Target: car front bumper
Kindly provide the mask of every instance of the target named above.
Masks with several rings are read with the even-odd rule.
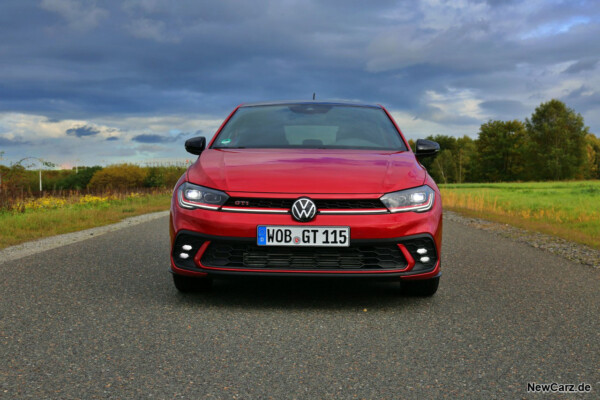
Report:
[[[319,276],[356,276],[399,277],[403,279],[429,279],[440,275],[442,228],[442,213],[441,206],[437,200],[430,211],[422,213],[408,212],[371,215],[318,215],[309,223],[298,223],[288,214],[242,213],[198,209],[192,210],[181,209],[175,201],[171,208],[170,228],[171,238],[171,273],[189,276],[203,276],[221,274],[286,275]],[[258,246],[256,237],[257,225],[326,226],[350,226],[350,248],[327,248],[323,249],[289,246]],[[427,249],[427,254],[418,253],[417,249]],[[192,247],[187,251],[183,251],[183,246]],[[429,258],[428,262],[422,262],[423,257]],[[183,252],[187,258],[180,257]]]

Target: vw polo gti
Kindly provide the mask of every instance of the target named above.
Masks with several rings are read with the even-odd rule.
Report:
[[[418,295],[433,295],[437,290],[441,273],[442,212],[441,199],[438,187],[418,160],[435,154],[440,148],[434,141],[418,140],[414,154],[389,113],[380,105],[309,101],[250,104],[238,106],[222,124],[208,145],[204,137],[191,138],[186,143],[186,149],[199,157],[180,179],[175,188],[171,206],[170,230],[171,238],[171,270],[176,288],[185,292],[207,288],[215,276],[231,274],[318,276],[385,277],[400,281],[404,289]]]

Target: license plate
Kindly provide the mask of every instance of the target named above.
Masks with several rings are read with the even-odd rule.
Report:
[[[293,226],[257,226],[257,244],[260,246],[312,246],[335,247],[348,247],[350,243],[350,227],[329,227],[309,226],[305,227]]]

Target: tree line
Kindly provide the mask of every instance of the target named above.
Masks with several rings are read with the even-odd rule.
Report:
[[[87,189],[96,190],[118,190],[142,188],[173,188],[177,181],[185,171],[186,167],[170,166],[142,167],[132,164],[118,164],[105,167],[97,166],[75,168],[68,170],[42,170],[42,182],[43,190],[83,190]],[[29,170],[21,164],[15,164],[10,167],[0,166],[1,188],[6,191],[14,191],[37,192],[39,188],[39,172],[35,170]]]
[[[518,120],[507,121],[491,120],[481,125],[476,140],[466,136],[459,138],[443,135],[428,135],[427,139],[439,142],[441,151],[435,158],[423,159],[422,163],[438,183],[529,181],[588,179],[600,179],[600,139],[590,132],[581,115],[558,100],[553,99],[537,107],[531,116],[523,122]],[[414,143],[411,139],[410,143],[414,151]]]

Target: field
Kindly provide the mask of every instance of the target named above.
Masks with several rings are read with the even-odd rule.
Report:
[[[550,234],[600,249],[600,180],[588,181],[556,182],[505,183],[491,184],[456,184],[440,185],[444,209],[458,212],[462,214],[514,225],[526,229]]]
[[[32,240],[55,235],[72,232],[117,222],[125,218],[151,212],[167,210],[170,204],[171,190],[150,190],[121,193],[110,192],[95,194],[71,193],[61,196],[27,197],[3,202],[4,207],[0,209],[0,249],[13,245]]]

